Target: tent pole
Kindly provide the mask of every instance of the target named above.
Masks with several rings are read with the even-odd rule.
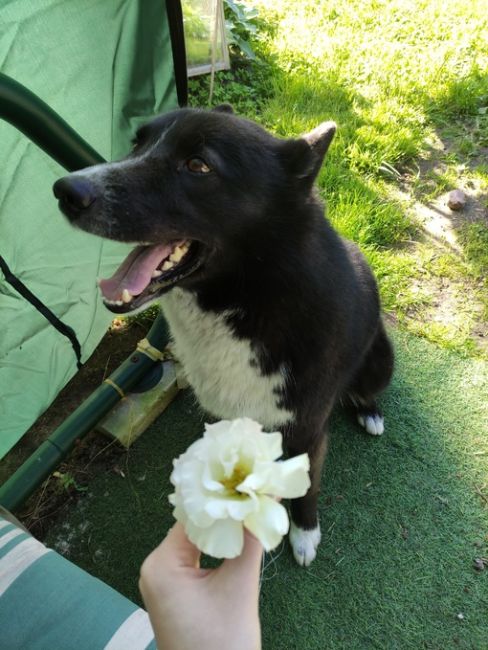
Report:
[[[71,128],[64,120],[43,101],[24,86],[0,72],[0,117],[13,125],[61,165],[69,171],[75,171],[96,164],[105,162],[102,156],[98,153]]]

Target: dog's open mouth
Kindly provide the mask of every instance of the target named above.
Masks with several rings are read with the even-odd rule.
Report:
[[[196,242],[188,240],[179,240],[165,244],[143,245],[137,246],[128,256],[111,278],[98,281],[103,300],[108,309],[116,313],[125,313],[135,309],[152,300],[195,271],[201,265],[200,245]]]

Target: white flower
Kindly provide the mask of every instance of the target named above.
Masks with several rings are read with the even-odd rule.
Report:
[[[274,497],[294,498],[304,496],[310,486],[308,454],[303,454],[284,461],[276,461],[282,454],[282,433],[262,433],[262,426],[247,417],[231,421],[223,421],[210,425],[206,424],[204,436],[195,442],[177,459],[173,461],[174,467],[170,479],[176,490],[168,499],[174,507],[173,515],[182,523],[189,538],[201,551],[218,558],[231,558],[239,555],[243,547],[245,527],[260,540],[267,552],[276,547],[288,531],[289,523],[286,509]]]

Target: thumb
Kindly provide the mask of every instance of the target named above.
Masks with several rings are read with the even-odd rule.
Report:
[[[151,554],[154,560],[169,567],[196,568],[199,566],[200,556],[200,551],[187,537],[183,526],[180,522],[176,522],[174,526],[172,527],[163,541]]]

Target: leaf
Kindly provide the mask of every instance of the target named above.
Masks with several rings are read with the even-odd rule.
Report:
[[[255,54],[252,49],[248,42],[241,39],[237,39],[236,43],[241,50],[247,55],[247,57],[253,60],[256,58]]]

